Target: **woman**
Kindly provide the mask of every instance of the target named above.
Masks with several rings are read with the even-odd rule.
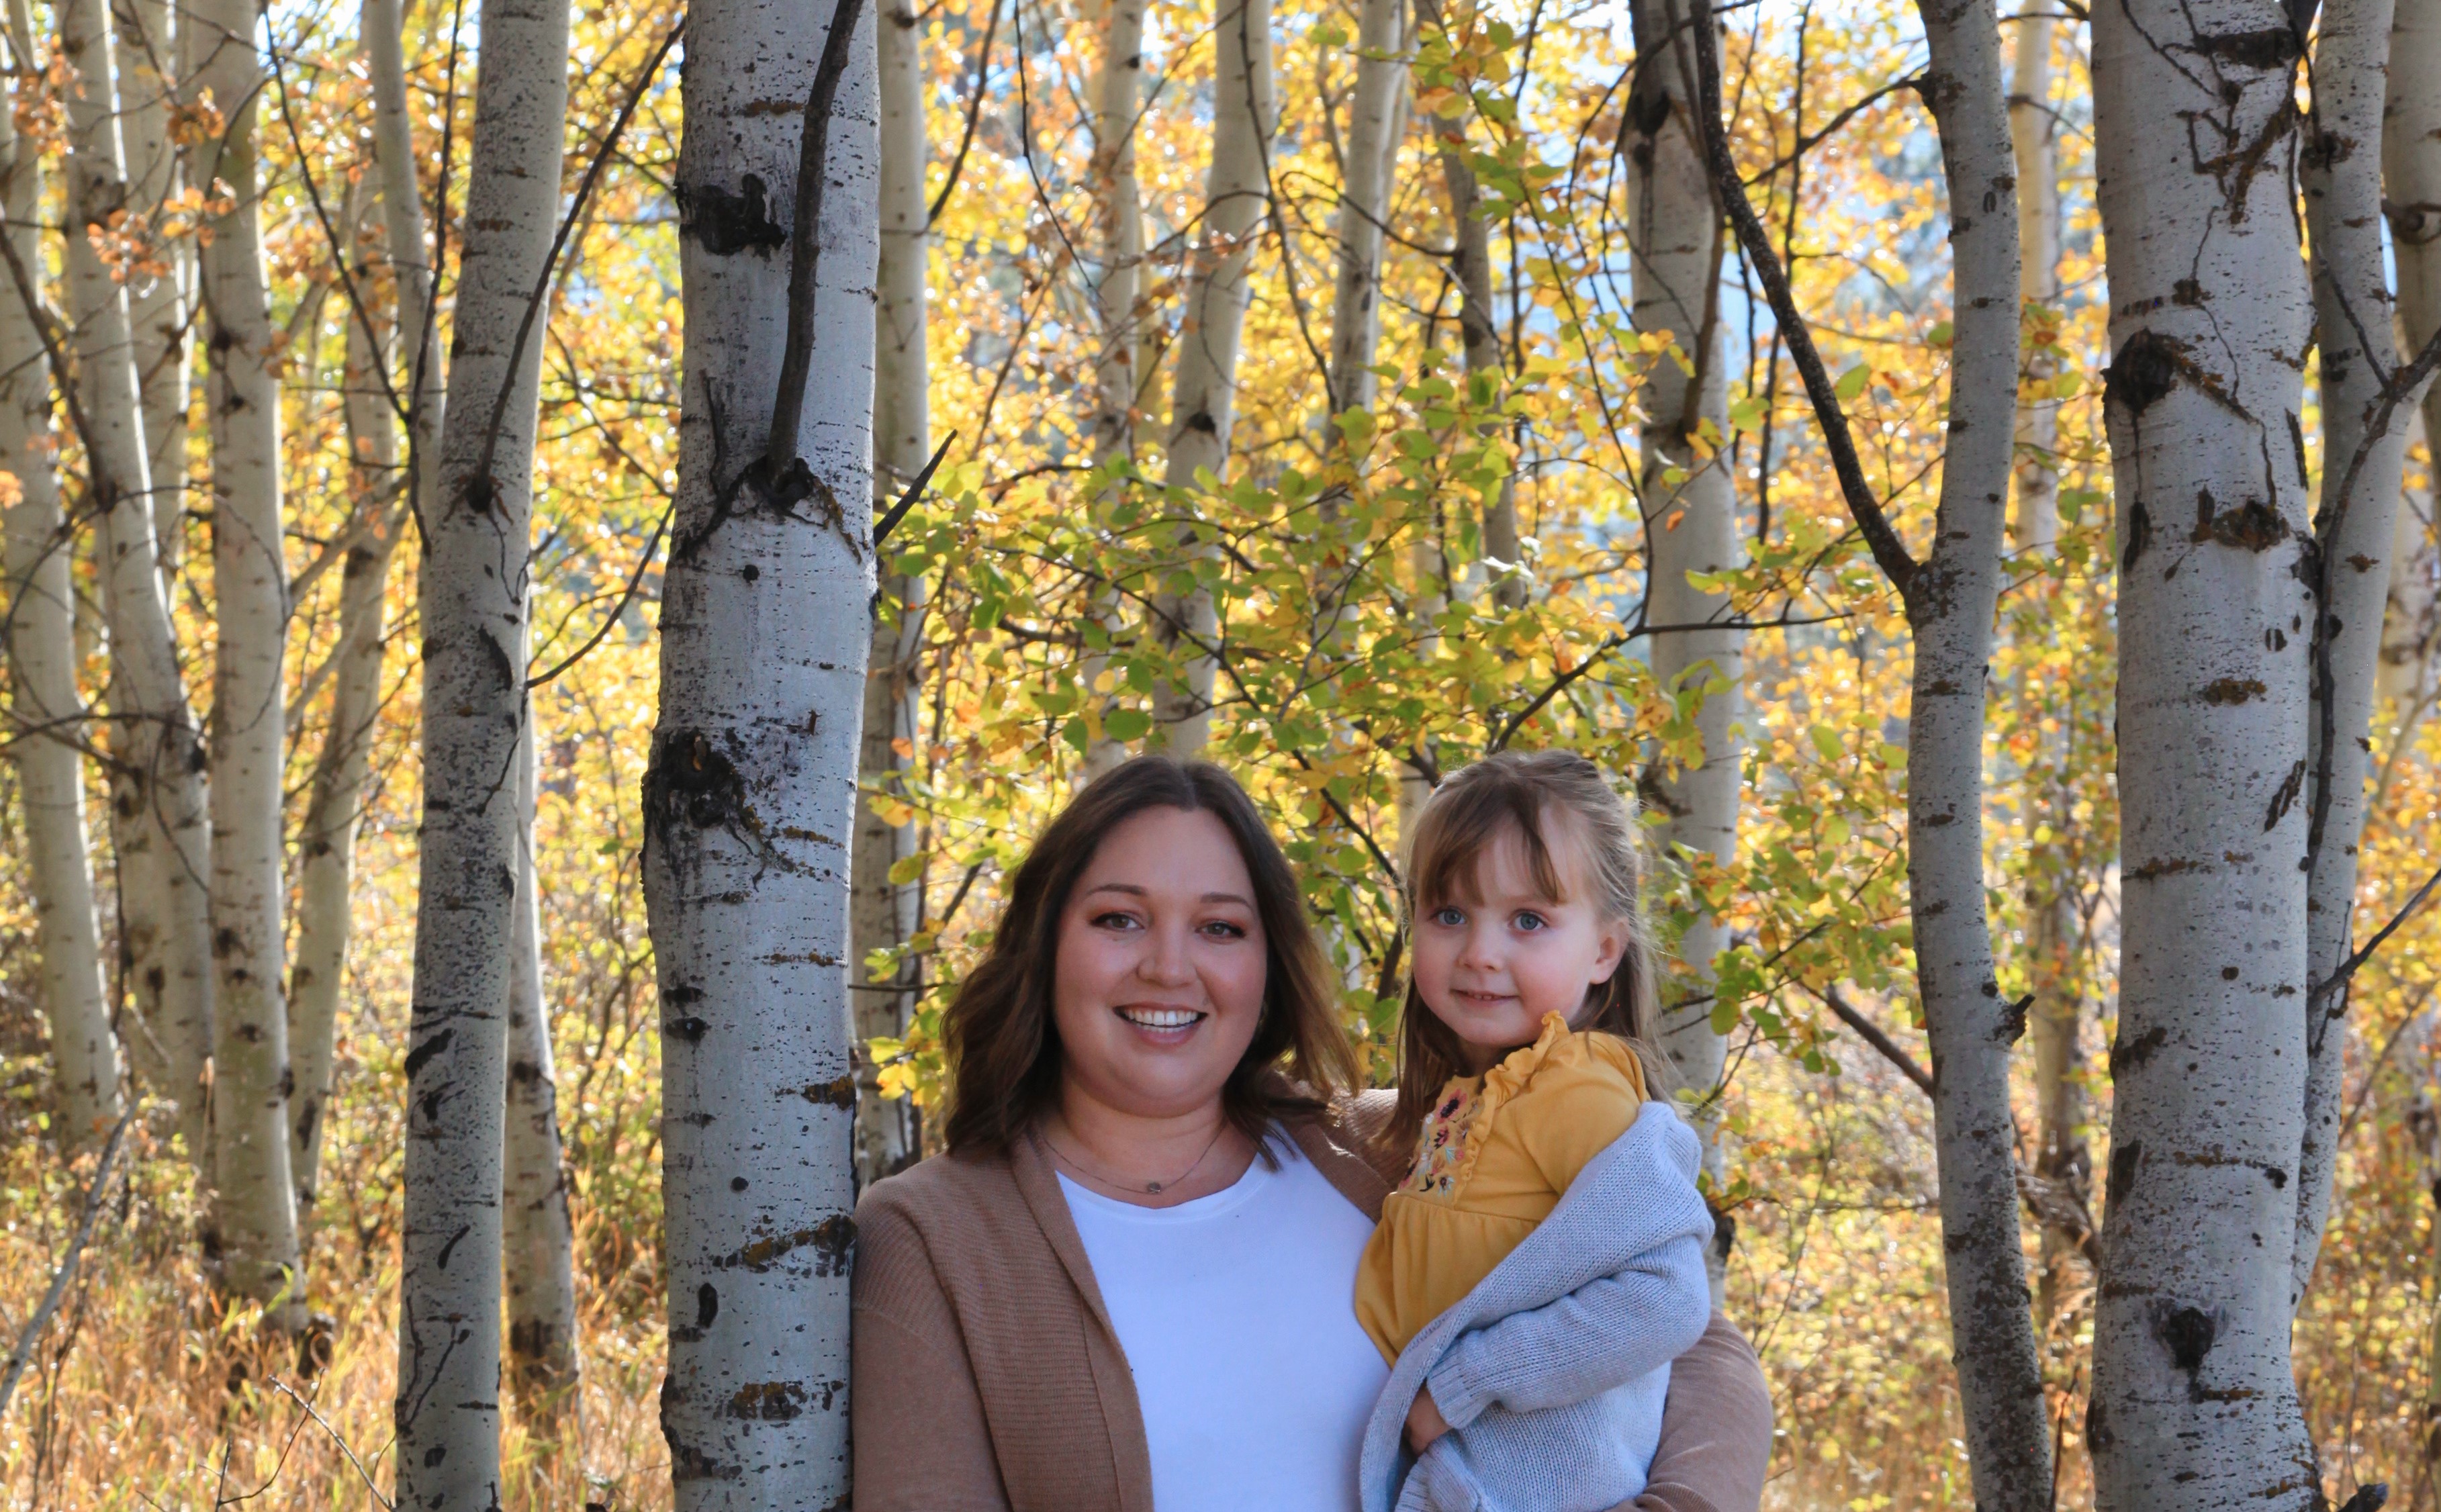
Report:
[[[871,1188],[858,1209],[852,1399],[857,1505],[865,1512],[1112,1508],[1133,1512],[1339,1512],[1355,1504],[1358,1440],[1387,1373],[1350,1306],[1357,1264],[1409,1142],[1379,1139],[1392,1098],[1351,1095],[1352,1069],[1323,965],[1285,858],[1244,792],[1216,766],[1148,755],[1103,776],[1057,817],[1017,873],[990,954],[963,985],[944,1022],[954,1075],[944,1155]],[[1750,1348],[1720,1318],[1677,1365],[1643,1512],[1744,1512],[1759,1503],[1770,1437],[1769,1398]]]

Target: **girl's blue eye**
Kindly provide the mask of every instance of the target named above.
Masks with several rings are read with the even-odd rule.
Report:
[[[1465,918],[1463,911],[1455,908],[1444,908],[1435,911],[1432,917],[1436,924],[1445,927],[1457,927],[1464,926]]]
[[[1529,910],[1522,911],[1515,916],[1515,927],[1523,932],[1537,932],[1547,927],[1547,921],[1538,913]]]

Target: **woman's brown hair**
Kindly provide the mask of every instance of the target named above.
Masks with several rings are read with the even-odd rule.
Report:
[[[1419,816],[1411,854],[1407,900],[1411,936],[1418,917],[1446,902],[1474,897],[1480,858],[1508,832],[1521,836],[1537,887],[1555,901],[1567,895],[1545,826],[1555,817],[1574,832],[1604,918],[1627,925],[1628,945],[1608,981],[1589,986],[1584,1008],[1572,1017],[1572,1028],[1611,1033],[1628,1041],[1642,1064],[1648,1088],[1659,1091],[1674,1081],[1652,1038],[1657,1013],[1657,958],[1643,911],[1644,853],[1633,809],[1588,760],[1566,751],[1528,752],[1500,752],[1457,771],[1436,790]],[[1399,1048],[1399,1103],[1383,1137],[1405,1140],[1421,1126],[1442,1087],[1466,1065],[1463,1044],[1420,999],[1411,973],[1401,1013]]]
[[[1355,1078],[1352,1053],[1337,1017],[1334,988],[1304,909],[1297,879],[1270,830],[1243,788],[1217,765],[1159,754],[1139,756],[1094,780],[1050,822],[1010,880],[1007,904],[987,954],[964,981],[944,1016],[942,1033],[952,1077],[945,1134],[949,1150],[1004,1149],[1057,1095],[1061,1053],[1052,1001],[1059,927],[1071,892],[1106,837],[1126,819],[1156,807],[1210,813],[1228,830],[1251,877],[1268,951],[1264,1003],[1255,1036],[1222,1089],[1224,1116],[1260,1145],[1277,1118],[1320,1107],[1321,1099],[1349,1090]]]

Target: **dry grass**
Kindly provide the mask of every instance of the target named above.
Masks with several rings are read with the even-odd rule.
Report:
[[[9,1506],[70,1512],[203,1512],[216,1508],[371,1508],[384,1505],[393,1479],[387,1456],[395,1368],[395,1239],[359,1248],[354,1236],[329,1228],[316,1237],[314,1303],[333,1323],[328,1363],[316,1373],[300,1372],[296,1343],[261,1338],[252,1312],[221,1307],[196,1251],[191,1185],[181,1163],[154,1150],[138,1158],[116,1190],[78,1275],[0,1427],[0,1496]],[[637,1312],[645,1273],[586,1287],[581,1432],[555,1453],[513,1420],[504,1432],[505,1508],[656,1510],[670,1503],[656,1408],[663,1354],[658,1307]],[[46,1286],[72,1227],[78,1188],[40,1142],[27,1140],[0,1156],[0,1305],[10,1339]]]

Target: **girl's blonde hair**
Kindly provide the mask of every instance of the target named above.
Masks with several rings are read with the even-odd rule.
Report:
[[[1565,889],[1545,825],[1555,813],[1580,841],[1604,917],[1627,925],[1628,944],[1618,966],[1607,981],[1590,986],[1583,1009],[1572,1017],[1572,1027],[1616,1034],[1636,1051],[1650,1089],[1658,1095],[1673,1081],[1653,1037],[1657,1015],[1657,958],[1644,912],[1644,854],[1632,802],[1616,792],[1594,764],[1571,752],[1548,750],[1528,753],[1502,751],[1460,770],[1442,783],[1422,808],[1413,838],[1406,898],[1410,937],[1418,918],[1449,899],[1472,897],[1480,858],[1512,828],[1523,838],[1536,885],[1553,900],[1565,900]],[[1404,1138],[1420,1125],[1443,1086],[1465,1066],[1462,1041],[1421,1001],[1411,970],[1401,1013],[1398,1064],[1398,1111],[1389,1127]]]

